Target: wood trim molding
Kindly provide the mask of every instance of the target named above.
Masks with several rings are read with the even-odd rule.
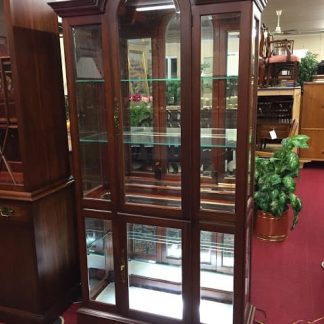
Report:
[[[228,2],[234,2],[245,1],[249,1],[247,0],[191,0],[192,3],[196,5],[207,4],[212,4]],[[255,2],[259,9],[262,11],[265,7],[268,1],[269,0],[250,0],[250,2]]]
[[[65,0],[61,1],[56,1],[48,2],[48,5],[52,7],[53,9],[59,16],[64,17],[81,16],[101,14],[104,13],[107,0]]]

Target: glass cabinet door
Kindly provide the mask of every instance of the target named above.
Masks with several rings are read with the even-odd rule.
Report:
[[[239,42],[240,38],[239,26],[240,20],[239,14],[227,14],[207,15],[201,17],[201,78],[200,125],[200,154],[201,158],[200,165],[200,193],[201,200],[200,205],[201,209],[220,211],[234,212],[236,159],[237,125],[238,93]]]
[[[92,218],[86,218],[85,223],[87,257],[88,279],[89,294],[90,300],[94,300],[100,302],[114,305],[116,303],[115,292],[115,283],[113,250],[112,227],[111,221],[107,220]]]
[[[118,20],[119,24],[119,49],[121,65],[121,79],[123,130],[123,137],[122,141],[124,149],[124,191],[126,203],[181,208],[181,76],[180,29],[180,11],[176,1],[169,1],[167,5],[146,5],[141,2],[131,0],[120,4]],[[129,15],[135,11],[137,15]]]
[[[201,323],[220,324],[228,324],[233,323],[233,286],[234,282],[233,278],[234,272],[234,235],[230,234],[226,234],[207,231],[201,231],[200,236],[200,319]]]
[[[107,119],[107,114],[104,96],[104,85],[105,81],[103,77],[102,58],[101,29],[101,25],[86,25],[84,26],[73,26],[72,31],[74,50],[74,60],[75,64],[74,68],[75,80],[76,104],[78,123],[81,173],[83,194],[85,198],[110,200],[110,183],[108,175],[109,166],[108,161],[108,139],[106,119]]]
[[[128,223],[127,228],[128,262],[128,277],[129,305],[130,309],[138,310],[159,315],[180,319],[182,318],[183,307],[182,300],[182,229],[160,227],[156,226]]]

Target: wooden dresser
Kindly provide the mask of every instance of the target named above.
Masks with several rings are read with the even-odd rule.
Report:
[[[309,145],[309,149],[300,150],[300,157],[305,160],[324,161],[324,82],[317,83],[304,83],[303,102],[301,116],[300,129],[300,133],[310,136]]]

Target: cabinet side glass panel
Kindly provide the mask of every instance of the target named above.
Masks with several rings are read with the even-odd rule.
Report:
[[[108,143],[106,117],[106,107],[104,97],[104,83],[102,67],[101,25],[88,25],[86,26],[76,26],[72,28],[73,42],[74,42],[75,70],[76,105],[77,111],[80,149],[80,160],[83,194],[85,198],[110,200],[110,183],[108,175],[108,162],[107,149]]]
[[[109,304],[116,304],[115,296],[114,263],[113,250],[112,227],[111,221],[92,218],[86,218],[85,223],[87,255],[88,280],[89,282],[89,296],[91,300]]]
[[[11,65],[8,48],[7,33],[5,24],[4,5],[4,1],[0,1],[0,183],[4,184],[23,185],[23,179],[22,166],[19,141],[19,132],[15,108],[15,102],[14,97],[15,93],[13,83]]]
[[[127,1],[119,17],[121,76],[123,131],[125,182],[125,203],[164,206],[181,208],[181,83],[180,22],[180,13],[177,9],[179,5],[174,1],[170,1],[168,8],[158,9],[159,6],[145,7],[141,6],[135,1]],[[131,9],[136,11],[136,16],[128,17]]]
[[[207,231],[201,231],[200,236],[200,319],[201,323],[220,324],[233,324],[233,280],[234,258],[234,235],[230,234],[226,234]]]
[[[182,229],[160,227],[156,226],[128,223],[127,228],[128,260],[129,300],[130,309],[142,311],[178,319],[182,319],[183,306],[182,299]]]
[[[257,100],[255,98],[256,88],[258,81],[256,78],[256,72],[258,61],[258,46],[259,38],[258,40],[259,28],[259,20],[253,19],[252,31],[251,50],[251,72],[249,104],[250,104],[249,109],[249,124],[248,131],[249,129],[248,138],[248,154],[249,152],[248,159],[249,157],[248,164],[248,172],[247,176],[248,182],[248,196],[252,195],[253,189],[253,181],[254,177],[252,173],[254,162],[252,159],[254,159],[254,154],[252,154],[255,149],[256,144],[253,140],[253,132],[256,126],[255,121],[256,108],[255,108]]]
[[[240,38],[239,26],[240,18],[238,13],[201,16],[201,93],[200,120],[200,177],[201,183],[200,187],[201,195],[200,208],[205,209],[229,212],[234,212],[235,206],[235,183],[236,161],[237,123],[238,93],[239,42]]]

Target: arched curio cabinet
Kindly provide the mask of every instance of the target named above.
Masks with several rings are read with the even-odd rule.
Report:
[[[258,35],[261,13],[267,0],[220,1],[214,0],[110,0],[51,1],[51,6],[63,20],[65,52],[67,69],[74,172],[77,185],[78,223],[83,295],[83,305],[78,312],[78,323],[253,323],[254,307],[249,303],[250,287],[250,231],[253,213],[252,195],[253,191],[256,85],[257,81]]]

